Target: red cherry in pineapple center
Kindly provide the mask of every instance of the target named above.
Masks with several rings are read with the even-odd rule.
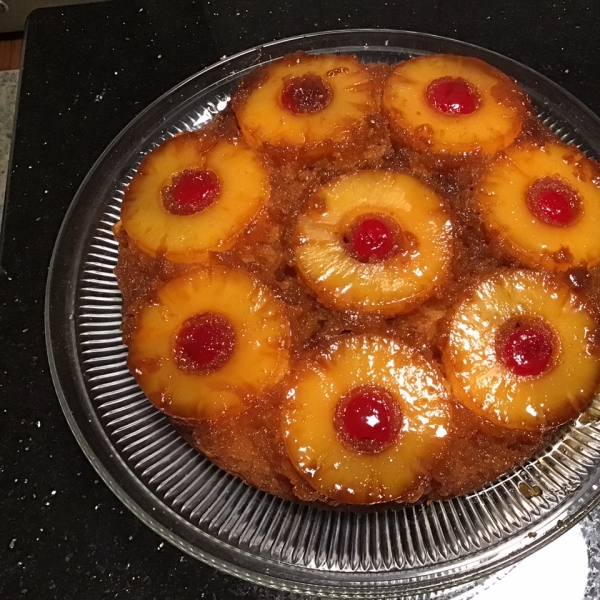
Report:
[[[180,328],[176,336],[174,349],[175,359],[179,367],[186,372],[205,374],[215,372],[225,365],[232,356],[235,346],[235,332],[233,327],[227,319],[214,313],[201,313],[193,316],[185,321]]]
[[[388,391],[381,387],[368,385],[355,388],[343,397],[336,407],[335,424],[338,437],[346,446],[355,451],[377,453],[389,447],[397,438],[400,428],[402,419],[398,403]]]
[[[481,99],[478,92],[474,86],[462,78],[444,77],[435,80],[430,83],[426,92],[426,97],[429,104],[435,109],[443,114],[452,115],[469,115],[479,108],[481,103]]]
[[[394,256],[400,249],[401,236],[399,227],[392,219],[384,215],[363,215],[353,222],[348,233],[345,237],[351,255],[359,261],[364,263],[381,262]]]
[[[302,76],[289,78],[285,83],[281,95],[281,101],[284,108],[293,114],[310,114],[318,112],[322,110],[328,106],[332,99],[333,93],[330,85],[319,76],[314,74],[307,74]]]
[[[544,177],[534,181],[528,188],[526,199],[528,206],[533,215],[546,224],[556,227],[566,227],[575,223],[580,213],[581,203],[577,192],[566,182],[554,177]]]
[[[509,324],[500,335],[499,353],[500,359],[509,370],[517,376],[532,377],[540,375],[548,369],[555,353],[556,341],[555,335],[548,326],[537,320],[530,323],[523,323]]]
[[[163,191],[163,204],[168,212],[178,215],[191,215],[206,209],[220,196],[220,180],[214,172],[206,170],[185,170],[174,178],[173,184]]]

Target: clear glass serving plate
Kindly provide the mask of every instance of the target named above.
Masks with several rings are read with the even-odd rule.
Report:
[[[181,440],[166,418],[149,403],[126,368],[126,351],[121,338],[121,299],[113,271],[117,258],[117,244],[110,229],[119,218],[122,195],[144,156],[151,148],[180,132],[200,128],[224,108],[236,83],[254,67],[295,51],[352,53],[365,62],[395,62],[426,53],[452,53],[480,57],[515,78],[531,97],[544,123],[566,142],[575,144],[591,156],[600,157],[600,120],[570,94],[529,68],[489,51],[463,43],[429,35],[387,30],[347,30],[313,34],[269,43],[223,60],[177,86],[142,112],[103,153],[79,189],[66,216],[56,244],[49,275],[46,304],[47,348],[56,390],[68,422],[89,460],[114,493],[145,523],[177,547],[219,569],[262,585],[311,594],[352,598],[405,596],[465,585],[507,567],[554,539],[588,513],[599,502],[600,448],[600,402],[598,398],[578,422],[566,427],[550,447],[482,490],[450,500],[384,510],[324,510],[313,506],[285,501],[254,489],[216,467]]]

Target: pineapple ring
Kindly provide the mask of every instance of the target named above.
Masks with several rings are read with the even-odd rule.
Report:
[[[236,235],[241,232],[256,215],[269,196],[270,187],[268,174],[260,159],[242,140],[219,140],[213,137],[203,137],[193,133],[186,133],[169,140],[148,154],[126,191],[121,211],[121,219],[126,232],[144,252],[154,257],[162,256],[174,263],[192,263],[205,260],[210,251],[225,251],[233,245]],[[187,170],[207,170],[216,174],[220,185],[220,192],[216,201],[202,211],[190,215],[180,215],[169,212],[163,204],[162,191],[172,185],[176,176]]]
[[[129,344],[128,366],[146,395],[153,404],[170,415],[183,418],[204,419],[214,418],[225,412],[242,411],[249,396],[258,394],[279,381],[287,370],[290,339],[290,326],[281,305],[268,289],[245,271],[211,265],[205,266],[172,279],[160,288],[154,300],[145,304],[136,318],[136,325]],[[224,318],[230,323],[235,333],[235,344],[229,360],[216,371],[205,374],[187,372],[178,366],[175,345],[176,336],[185,322],[196,314],[212,313]]]
[[[485,154],[493,154],[511,144],[521,130],[525,113],[523,96],[512,80],[498,70],[475,58],[448,55],[418,57],[399,64],[389,76],[384,87],[383,106],[393,127],[403,143],[417,150],[430,150],[437,153],[448,153],[454,155],[480,151]],[[446,78],[462,80],[478,94],[477,108],[468,114],[446,114],[434,108],[427,99],[427,92],[431,82]]]
[[[441,375],[424,357],[415,350],[392,339],[374,335],[358,335],[339,339],[322,353],[306,358],[296,367],[282,415],[282,425],[286,450],[295,468],[312,487],[337,502],[356,504],[369,504],[393,501],[416,501],[422,492],[429,468],[441,456],[451,424],[451,408]],[[402,425],[398,436],[391,446],[379,453],[353,451],[338,439],[335,423],[336,408],[341,399],[354,389],[364,385],[384,388],[398,405],[402,416]]]
[[[593,340],[596,324],[594,318],[580,298],[556,275],[522,270],[495,272],[470,290],[455,309],[449,325],[448,341],[443,351],[443,363],[453,392],[462,404],[481,416],[505,428],[532,431],[538,431],[557,426],[577,416],[590,401],[600,378],[600,361]],[[518,376],[505,366],[497,353],[496,342],[504,324],[518,318],[540,320],[550,326],[556,335],[554,357],[550,367],[537,376]]]
[[[592,267],[600,263],[600,190],[594,182],[600,175],[597,167],[575,148],[557,143],[547,143],[539,147],[531,144],[510,147],[489,168],[482,180],[477,195],[477,199],[487,230],[509,254],[519,259],[528,266],[541,266],[547,269],[561,271],[576,266]],[[532,184],[543,178],[560,179],[575,191],[581,202],[579,217],[572,224],[560,227],[547,224],[533,214],[527,203],[528,190]]]
[[[279,148],[304,148],[326,143],[339,144],[349,139],[352,134],[374,114],[379,112],[379,103],[373,91],[373,82],[370,74],[357,60],[349,56],[329,55],[310,56],[296,54],[265,67],[262,72],[262,78],[255,77],[258,84],[247,95],[243,94],[233,100],[233,108],[245,139],[254,146],[268,145]],[[308,76],[317,76],[327,85],[330,92],[330,101],[320,110],[297,115],[283,107],[282,93],[287,82],[293,78],[302,78]]]
[[[297,265],[304,278],[322,302],[343,310],[359,310],[390,315],[408,312],[431,296],[444,281],[450,264],[453,249],[451,221],[436,193],[411,176],[388,171],[363,171],[333,179],[318,190],[315,199],[299,217],[294,236]],[[396,222],[404,235],[414,240],[412,247],[381,262],[367,263],[360,262],[351,256],[344,247],[343,237],[354,220],[361,216],[373,213],[381,214]]]

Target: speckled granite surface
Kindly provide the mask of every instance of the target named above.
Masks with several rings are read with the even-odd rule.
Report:
[[[134,0],[130,3],[111,3],[35,11],[29,22],[10,197],[2,266],[6,268],[6,279],[0,279],[1,348],[0,365],[2,432],[0,480],[0,597],[68,600],[118,598],[177,600],[300,600],[300,596],[261,588],[220,573],[166,543],[130,513],[101,481],[78,448],[58,404],[44,356],[44,292],[50,255],[67,206],[102,149],[141,109],[167,89],[218,58],[268,40],[311,31],[349,27],[393,27],[449,36],[488,47],[518,60],[558,82],[600,114],[600,56],[596,45],[600,3],[569,0],[523,2],[516,0],[441,2],[434,0],[364,3],[357,0],[249,3],[244,0],[203,1],[171,0],[168,19],[161,0]],[[600,600],[600,508],[591,516],[500,578],[491,578],[462,594],[438,594],[438,600],[523,600],[533,597],[543,600]]]
[[[12,137],[13,120],[14,116],[19,75],[19,71],[0,71],[0,215],[4,200],[9,156],[10,152]]]

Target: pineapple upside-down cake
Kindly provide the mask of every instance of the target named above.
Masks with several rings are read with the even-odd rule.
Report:
[[[226,110],[201,130],[180,134],[147,154],[126,192],[120,220],[114,229],[120,247],[116,273],[123,296],[123,336],[129,350],[127,365],[151,403],[168,415],[183,436],[216,464],[261,489],[287,499],[346,505],[442,499],[477,489],[527,459],[547,443],[560,426],[577,417],[590,403],[600,381],[600,356],[597,333],[600,302],[600,167],[577,149],[563,144],[539,122],[527,98],[512,79],[478,59],[444,55],[422,56],[395,65],[363,64],[352,56],[299,54],[260,67],[242,80]]]

